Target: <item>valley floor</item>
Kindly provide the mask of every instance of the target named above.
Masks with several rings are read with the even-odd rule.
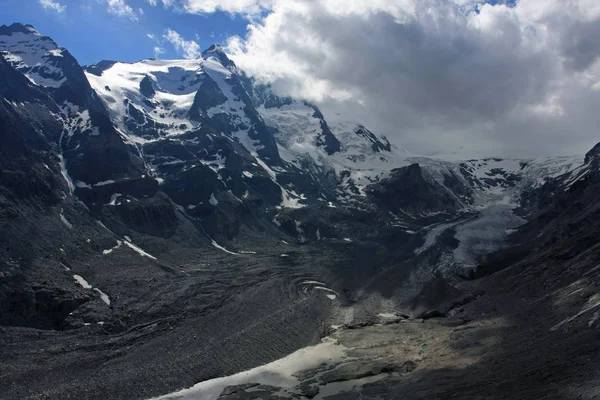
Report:
[[[255,247],[256,254],[240,254],[232,264],[226,252],[203,261],[222,266],[219,270],[190,262],[176,280],[186,288],[186,298],[206,303],[176,309],[178,298],[162,297],[163,303],[150,306],[165,309],[152,315],[164,315],[112,335],[100,323],[62,332],[19,328],[1,328],[2,343],[0,384],[3,399],[246,399],[446,399],[591,399],[600,396],[600,372],[595,358],[600,348],[595,328],[600,301],[593,303],[599,269],[591,268],[593,257],[581,263],[571,275],[563,276],[560,263],[550,260],[543,279],[521,266],[509,266],[496,274],[475,280],[451,278],[466,258],[476,258],[483,252],[498,248],[507,235],[484,235],[490,226],[508,232],[519,222],[505,206],[495,206],[477,215],[425,229],[392,251],[375,243],[331,240],[314,245],[299,246],[265,240]],[[465,253],[461,245],[466,241],[476,253]],[[574,277],[589,274],[585,281]]]

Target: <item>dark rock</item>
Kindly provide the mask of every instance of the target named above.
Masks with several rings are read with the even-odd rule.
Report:
[[[69,291],[61,287],[41,285],[29,285],[26,278],[18,272],[10,276],[5,276],[0,283],[0,325],[9,326],[29,327],[39,329],[62,329],[64,320],[76,309],[83,304],[89,301],[92,297],[91,293],[82,293],[73,285]]]
[[[463,292],[449,283],[447,279],[439,270],[434,277],[424,284],[420,292],[413,300],[413,309],[418,317],[425,319],[443,317],[448,310],[459,300],[464,297]]]
[[[324,384],[335,382],[345,381],[359,379],[366,377],[378,375],[384,373],[390,373],[395,371],[397,367],[393,364],[378,362],[365,362],[358,361],[354,362],[350,362],[342,364],[333,370],[324,373],[319,377],[319,381]]]
[[[194,98],[193,104],[188,113],[189,118],[196,121],[203,121],[206,117],[206,111],[223,103],[228,100],[220,90],[217,84],[208,74],[204,74],[202,78],[201,84]],[[226,131],[226,129],[221,129],[221,131]],[[221,127],[225,128],[227,127],[223,126]]]
[[[314,378],[319,373],[335,368],[335,365],[325,364],[327,363],[322,363],[316,368],[300,371],[293,374],[293,376],[299,379],[303,384],[310,385],[317,382]]]
[[[142,93],[145,97],[150,98],[154,96],[156,92],[155,91],[153,87],[153,83],[151,79],[147,74],[140,82],[140,93]]]
[[[320,390],[318,385],[309,385],[304,383],[299,386],[300,391],[302,395],[303,396],[309,399],[313,398],[319,394]]]
[[[95,64],[82,67],[88,72],[97,76],[101,76],[104,71],[111,68],[111,67],[118,62],[115,61],[107,60],[103,60]]]
[[[594,169],[598,170],[600,166],[600,143],[597,143],[591,150],[586,153],[585,158],[585,163],[591,165]]]
[[[410,360],[405,362],[395,369],[394,372],[404,373],[408,373],[412,372],[417,368],[417,364],[413,361],[410,361]]]
[[[223,389],[223,391],[220,396],[228,396],[235,393],[242,391],[245,391],[246,389],[253,388],[259,386],[259,383],[245,383],[247,384],[242,384],[238,385],[228,386]]]
[[[329,156],[336,153],[340,151],[341,145],[339,141],[331,131],[325,120],[321,120],[320,124],[321,128],[321,133],[317,137],[317,145],[323,147]]]
[[[424,312],[416,317],[419,318],[420,318],[425,320],[435,318],[439,318],[444,317],[444,313],[437,310],[431,310]]]
[[[0,35],[11,35],[14,33],[22,33],[29,34],[33,32],[36,32],[34,27],[33,26],[29,24],[14,23],[9,26],[5,25],[0,26]]]
[[[457,316],[452,316],[444,318],[443,318],[439,320],[440,325],[451,327],[455,327],[463,325],[467,323],[467,321]]]
[[[230,59],[228,57],[220,45],[213,44],[209,48],[202,52],[201,56],[205,59],[211,56],[215,56],[221,63],[224,66],[231,69],[236,68],[235,63]]]
[[[376,152],[387,151],[391,151],[391,146],[387,138],[383,137],[381,140],[374,134],[365,127],[363,125],[359,125],[357,129],[355,130],[355,134],[359,136],[368,140],[371,144],[372,150]]]
[[[373,198],[378,203],[396,213],[404,214],[406,212],[415,215],[438,212],[443,212],[451,214],[457,212],[461,206],[454,195],[440,185],[425,179],[421,167],[417,164],[413,164],[409,166],[393,170],[390,177],[381,180],[380,182],[367,186],[366,191],[368,196]]]
[[[131,229],[141,233],[153,236],[170,237],[174,234],[178,224],[178,220],[173,206],[168,197],[161,193],[155,197],[137,199],[130,201],[123,201],[120,207],[116,207],[116,210],[123,222]]]

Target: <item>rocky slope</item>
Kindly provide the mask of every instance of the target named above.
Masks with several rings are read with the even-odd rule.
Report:
[[[487,283],[509,293],[509,286],[490,279],[468,281],[501,270],[506,274],[513,262],[540,262],[532,249],[556,258],[556,272],[580,249],[593,247],[598,146],[585,156],[527,160],[494,159],[454,161],[415,156],[343,116],[325,116],[314,104],[275,95],[268,86],[258,85],[237,68],[218,45],[207,49],[198,60],[146,60],[131,64],[107,61],[82,68],[68,51],[27,25],[0,26],[0,340],[5,351],[1,352],[0,398],[148,398],[268,363],[314,343],[334,330],[342,342],[351,328],[385,321],[455,313],[459,303],[470,303]],[[347,366],[346,376],[386,376],[426,367],[419,359],[389,360],[374,366],[369,354],[367,364]],[[302,390],[311,390],[316,372],[298,382]],[[241,396],[254,385],[229,393]],[[531,221],[516,233],[511,232],[526,220]],[[511,242],[515,247],[492,253]],[[263,388],[265,399],[275,390]]]
[[[597,342],[600,307],[598,284],[598,248],[600,171],[597,152],[594,148],[586,155],[585,164],[576,170],[549,180],[537,191],[548,192],[548,185],[556,189],[553,197],[545,200],[546,206],[510,236],[511,245],[499,251],[487,254],[468,277],[459,270],[441,272],[439,260],[457,255],[455,242],[438,237],[435,251],[429,251],[427,265],[434,263],[438,268],[432,280],[422,285],[416,299],[425,307],[420,315],[407,313],[410,305],[388,301],[398,299],[398,295],[386,296],[386,311],[363,318],[361,323],[349,323],[333,326],[329,337],[320,344],[304,349],[273,363],[236,375],[202,382],[195,386],[159,399],[245,399],[258,397],[264,399],[300,398],[329,399],[394,399],[400,397],[410,399],[449,398],[480,399],[593,399],[599,396],[600,371],[595,360],[600,350]],[[352,307],[374,298],[358,296]]]

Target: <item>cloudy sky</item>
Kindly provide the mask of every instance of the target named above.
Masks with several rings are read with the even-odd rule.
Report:
[[[8,5],[7,23],[18,21],[32,24],[67,48],[84,64],[108,58],[131,61],[156,55],[162,57],[196,57],[199,51],[214,42],[223,43],[238,65],[259,80],[271,82],[279,93],[302,97],[318,103],[326,113],[349,115],[400,145],[420,154],[445,154],[457,152],[466,156],[509,156],[522,157],[582,153],[599,141],[600,109],[600,0],[525,0],[495,1],[473,0],[28,0],[1,0]],[[23,7],[23,2],[31,2],[31,7]]]

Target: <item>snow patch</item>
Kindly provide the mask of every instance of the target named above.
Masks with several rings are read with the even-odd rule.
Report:
[[[190,388],[153,399],[156,400],[165,400],[177,398],[179,400],[216,400],[227,386],[239,385],[247,383],[255,383],[290,389],[298,385],[300,381],[296,376],[298,372],[315,368],[323,364],[334,365],[342,361],[346,356],[347,349],[329,338],[325,338],[322,343],[301,349],[283,358],[262,366],[230,376],[213,379],[201,382]]]
[[[107,304],[109,307],[111,303],[109,296],[107,295],[99,289],[98,288],[94,288],[94,290],[100,294],[100,296],[101,300]]]
[[[580,312],[572,316],[567,318],[554,326],[549,330],[552,332],[557,331],[558,329],[563,327],[567,329],[569,324],[579,317],[588,312],[597,308],[600,306],[600,294],[595,294],[589,298],[582,308]],[[594,318],[592,316],[592,320],[587,324],[590,326],[595,322]]]
[[[274,182],[276,182],[276,176],[277,176],[276,172],[271,169],[255,152],[253,155],[258,164],[263,168]]]
[[[76,187],[83,188],[87,188],[91,189],[92,187],[91,185],[81,181],[75,181],[74,184]]]
[[[99,293],[101,300],[105,303],[110,306],[111,302],[109,297],[103,292],[99,289],[94,287],[87,282],[84,278],[79,275],[72,275],[75,280],[82,288],[87,289],[92,289],[97,292]]]
[[[219,245],[215,240],[211,239],[211,242],[214,247],[223,251],[229,254],[234,255],[238,255],[238,254],[227,249]]]
[[[61,211],[60,215],[61,221],[66,225],[68,229],[72,229],[73,227],[73,226],[66,218]]]
[[[92,289],[92,285],[89,284],[84,278],[79,275],[73,275],[73,277],[78,284],[85,289]]]
[[[129,103],[142,111],[146,120],[151,120],[161,125],[159,132],[162,136],[174,136],[182,134],[181,125],[193,128],[198,126],[187,118],[187,114],[193,103],[195,95],[200,86],[204,73],[202,69],[202,60],[144,60],[136,63],[116,63],[110,68],[102,72],[100,77],[85,71],[86,76],[92,87],[100,97],[110,112],[112,119],[116,121],[119,132],[131,143],[142,143],[161,139],[146,139],[129,132],[126,121],[129,117]],[[146,76],[150,79],[155,90],[155,94],[150,101],[140,91],[140,83]]]
[[[157,260],[157,258],[148,253],[134,244],[127,241],[124,242],[124,244],[139,254],[144,257],[147,257],[152,259]]]
[[[300,284],[308,285],[313,284],[311,285],[316,285],[325,286],[327,285],[319,281],[309,280],[308,281],[304,281]]]
[[[117,205],[116,204],[116,200],[123,194],[119,193],[116,193],[112,195],[109,203],[107,204],[113,206]]]
[[[103,181],[95,183],[93,186],[104,186],[109,185],[115,183],[115,181],[113,180],[105,180],[107,181]]]
[[[282,201],[278,207],[278,208],[282,208],[297,209],[305,207],[307,205],[302,204],[299,202],[300,198],[296,195],[296,196],[291,195],[287,190],[280,186],[282,194]]]
[[[314,289],[316,290],[320,290],[328,292],[326,295],[329,299],[333,300],[336,299],[339,294],[335,291],[326,287],[322,286],[315,286]]]
[[[123,241],[117,240],[117,245],[112,248],[104,250],[103,249],[103,254],[106,255],[111,253],[115,250],[121,247]]]
[[[61,149],[59,155],[58,153],[60,167],[61,171],[61,174],[66,182],[68,187],[69,193],[73,194],[74,190],[74,184],[69,174],[68,173],[66,166],[66,162],[63,155],[62,148],[62,133],[59,142],[59,146]]]

